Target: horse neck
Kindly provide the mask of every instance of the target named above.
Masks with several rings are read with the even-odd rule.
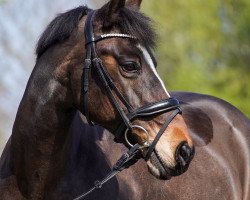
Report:
[[[44,55],[38,60],[28,83],[22,100],[19,107],[15,121],[11,138],[12,151],[12,169],[22,193],[30,198],[38,199],[42,198],[42,194],[46,183],[53,170],[54,164],[57,163],[61,156],[62,149],[64,148],[65,142],[68,135],[72,119],[76,110],[73,108],[72,97],[69,87],[69,83],[66,81],[62,82],[64,76],[62,73],[65,66],[63,59],[56,57]],[[58,76],[58,71],[60,72]]]

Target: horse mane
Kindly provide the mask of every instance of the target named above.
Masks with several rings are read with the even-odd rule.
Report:
[[[62,42],[68,38],[76,27],[77,27],[79,22],[81,18],[87,14],[90,10],[87,6],[80,6],[76,8],[75,8],[64,13],[59,14],[56,18],[52,20],[52,22],[48,25],[46,29],[41,36],[37,44],[36,53],[38,58],[50,47],[58,43]]]
[[[50,47],[67,39],[71,34],[77,27],[80,20],[83,16],[87,15],[90,10],[87,6],[80,6],[64,13],[59,14],[47,27],[41,36],[37,44],[36,53],[38,58]],[[143,14],[139,12],[129,8],[125,8],[121,9],[115,24],[121,31],[123,33],[129,34],[135,36],[141,44],[148,48],[154,48],[155,44],[155,32],[151,24],[151,20]]]

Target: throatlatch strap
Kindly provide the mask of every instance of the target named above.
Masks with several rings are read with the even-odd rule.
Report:
[[[83,85],[83,111],[87,120],[90,125],[94,125],[93,124],[90,119],[88,105],[89,84],[89,79],[91,71],[92,59],[92,52],[93,54],[92,48],[95,48],[91,45],[86,45],[86,58],[84,62],[83,74],[83,81],[82,79]],[[92,23],[92,19],[95,13],[95,11],[92,11],[87,17],[84,33],[85,33],[85,36],[86,40],[91,40],[93,31]]]

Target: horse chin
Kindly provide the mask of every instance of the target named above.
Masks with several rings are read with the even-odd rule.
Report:
[[[181,175],[182,174],[187,171],[188,167],[187,165],[185,168],[181,167],[179,163],[178,162],[174,168],[170,167],[167,166],[162,160],[159,155],[158,156],[156,152],[153,152],[150,158],[147,162],[148,169],[151,174],[157,178],[163,180],[170,180],[172,177]]]
[[[157,178],[163,180],[169,180],[173,177],[172,176],[170,172],[170,168],[169,168],[165,166],[163,166],[163,165],[160,160],[159,160],[155,154],[156,153],[152,153],[152,155],[148,161],[147,162],[148,169],[151,174]]]

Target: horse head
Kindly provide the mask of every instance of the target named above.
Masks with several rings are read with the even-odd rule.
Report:
[[[138,11],[140,7],[141,1],[112,0],[101,8],[95,11],[89,11],[88,15],[83,17],[80,22],[77,31],[73,33],[69,41],[74,42],[74,46],[68,60],[74,61],[67,70],[70,75],[70,85],[73,97],[73,103],[87,118],[90,123],[99,124],[107,129],[116,136],[116,140],[122,142],[127,146],[131,146],[137,143],[141,146],[141,155],[146,161],[150,172],[155,176],[162,179],[168,179],[172,176],[178,175],[186,171],[194,153],[194,148],[185,123],[181,115],[180,106],[178,100],[171,98],[159,76],[156,71],[156,63],[151,50],[154,46],[154,32],[151,26],[150,19]]]

